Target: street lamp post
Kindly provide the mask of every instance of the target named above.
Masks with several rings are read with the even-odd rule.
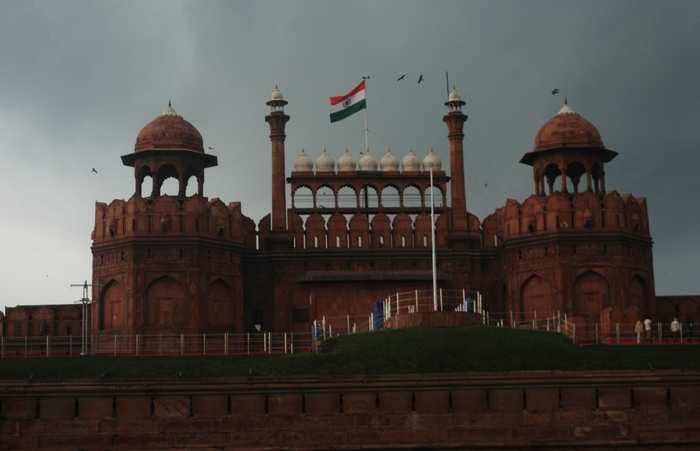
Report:
[[[88,296],[88,288],[93,286],[87,283],[86,279],[83,284],[71,284],[70,287],[81,287],[83,291],[82,297],[79,301],[82,305],[81,344],[81,351],[80,355],[84,356],[88,355],[88,344],[87,339],[89,331],[89,306],[90,300]]]

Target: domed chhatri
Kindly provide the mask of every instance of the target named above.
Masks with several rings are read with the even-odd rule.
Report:
[[[381,160],[381,167],[382,171],[387,172],[399,172],[399,161],[392,153],[388,146],[384,155]]]
[[[372,155],[369,149],[366,151],[361,153],[361,157],[359,159],[359,171],[376,171],[378,168],[378,163],[376,159]]]
[[[320,155],[316,160],[316,168],[317,172],[335,172],[335,162],[332,157],[329,156],[325,147],[323,147]]]
[[[540,128],[535,137],[533,151],[543,151],[564,148],[589,149],[605,149],[604,145],[599,132],[593,124],[577,113],[565,102],[557,114],[548,121]]]
[[[423,160],[423,169],[428,172],[431,168],[435,171],[441,171],[441,160],[438,155],[434,151],[431,146],[428,153]]]
[[[345,150],[339,158],[337,162],[338,172],[352,172],[356,170],[356,162],[353,157],[350,149],[346,148]]]
[[[420,171],[420,162],[413,150],[409,150],[402,160],[403,172],[416,172]]]
[[[313,172],[313,162],[309,156],[305,152],[302,148],[300,152],[294,162],[294,168],[293,166],[295,172]]]
[[[141,129],[137,137],[135,145],[135,152],[154,150],[184,150],[204,153],[203,142],[202,136],[197,129],[174,110],[171,103],[169,101],[168,109]]]

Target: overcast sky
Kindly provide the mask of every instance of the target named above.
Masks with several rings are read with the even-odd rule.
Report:
[[[132,151],[137,132],[172,100],[177,111],[197,127],[219,158],[219,166],[206,172],[205,194],[243,203],[244,213],[257,221],[270,210],[270,154],[264,104],[276,82],[288,98],[287,169],[302,146],[315,157],[324,144],[336,158],[347,145],[357,154],[362,143],[361,116],[329,125],[327,98],[350,89],[364,75],[371,75],[368,92],[370,143],[378,156],[388,144],[399,157],[412,148],[422,156],[431,144],[447,162],[446,127],[442,124],[445,69],[468,101],[465,149],[469,209],[482,219],[510,197],[523,201],[532,191],[531,169],[518,163],[540,126],[558,110],[561,99],[549,95],[553,87],[568,95],[572,107],[598,126],[605,143],[621,155],[607,167],[607,188],[647,197],[654,243],[657,294],[700,293],[700,175],[700,1],[480,1],[258,1],[254,2],[124,1],[46,1],[0,2],[0,152],[4,175],[0,182],[0,308],[5,305],[71,302],[82,294],[67,285],[91,278],[90,236],[94,219],[94,202],[130,197],[133,192],[133,170],[121,165],[119,157]],[[399,84],[394,78],[405,71],[410,74]],[[419,72],[424,73],[424,85],[415,83]]]

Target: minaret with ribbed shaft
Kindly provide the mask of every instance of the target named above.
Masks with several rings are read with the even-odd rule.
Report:
[[[462,113],[462,108],[465,104],[457,92],[456,88],[453,87],[445,104],[450,111],[442,118],[448,127],[449,150],[451,178],[450,184],[451,200],[451,232],[457,235],[464,235],[467,231],[467,218],[463,150],[463,141],[464,137],[463,128],[468,116]]]
[[[270,109],[270,113],[264,118],[270,127],[270,135],[272,154],[272,199],[271,228],[272,232],[282,232],[286,231],[286,195],[285,172],[285,126],[290,117],[284,113],[284,106],[288,103],[284,98],[280,90],[276,85],[272,92],[270,100],[266,102]]]

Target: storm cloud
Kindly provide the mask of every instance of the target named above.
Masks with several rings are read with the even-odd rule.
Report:
[[[618,1],[614,2],[546,1],[263,1],[259,2],[131,1],[47,1],[0,2],[0,151],[3,173],[0,183],[0,305],[70,302],[81,295],[67,285],[91,278],[90,236],[94,219],[94,202],[130,197],[133,192],[133,172],[120,164],[119,156],[132,151],[137,132],[172,100],[177,111],[196,126],[219,158],[219,166],[206,172],[205,194],[243,203],[244,213],[257,221],[270,210],[270,155],[264,103],[277,83],[288,99],[287,169],[302,146],[315,157],[324,144],[336,158],[349,145],[356,155],[363,141],[360,117],[329,125],[327,96],[340,94],[368,74],[368,111],[371,145],[378,156],[389,145],[396,155],[433,146],[447,162],[446,128],[442,121],[446,70],[467,101],[465,156],[469,209],[482,218],[511,198],[522,200],[532,192],[531,170],[517,161],[531,147],[535,132],[558,109],[561,98],[549,94],[554,87],[569,98],[570,105],[598,127],[607,146],[621,153],[607,168],[607,188],[647,197],[654,241],[656,289],[659,294],[699,293],[700,155],[700,2]],[[400,83],[395,78],[406,71],[410,74]],[[417,73],[423,73],[425,82],[417,85]]]

